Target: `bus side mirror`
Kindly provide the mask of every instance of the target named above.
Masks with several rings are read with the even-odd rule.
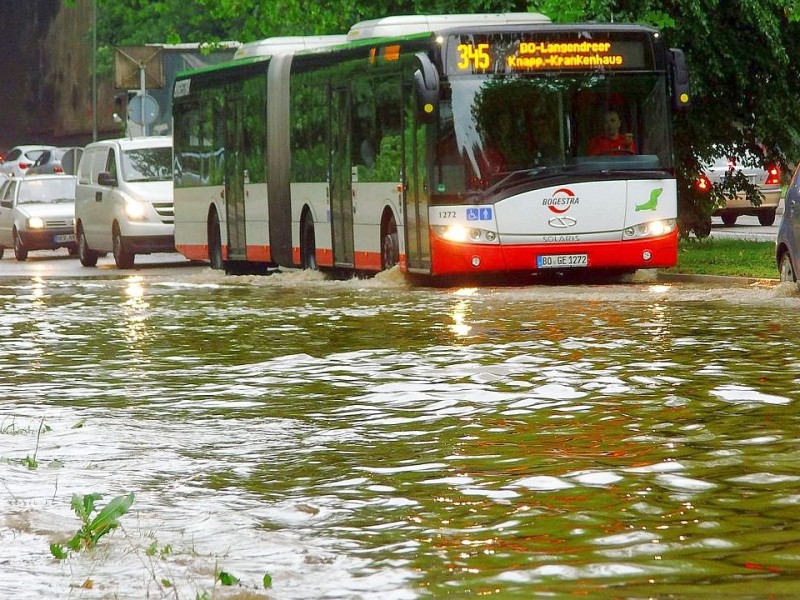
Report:
[[[427,54],[418,52],[416,56],[421,66],[414,72],[413,77],[414,86],[416,94],[418,119],[422,122],[430,122],[434,119],[438,109],[439,93],[439,78],[436,69]]]
[[[672,100],[674,109],[682,109],[690,106],[690,96],[689,75],[684,52],[679,49],[672,48],[670,51],[669,69],[672,91]]]

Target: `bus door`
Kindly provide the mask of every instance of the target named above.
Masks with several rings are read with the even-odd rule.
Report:
[[[228,242],[228,259],[241,260],[246,259],[246,241],[245,228],[246,224],[244,183],[245,179],[245,154],[243,146],[244,138],[244,121],[243,98],[239,97],[229,97],[224,109],[225,145],[225,157],[224,161],[225,177],[224,195],[225,199]]]
[[[333,249],[333,262],[335,267],[351,268],[355,267],[354,254],[353,221],[353,203],[351,146],[352,142],[350,108],[350,88],[333,88],[332,93],[331,130],[332,141],[331,146],[332,150],[330,172],[331,214]]]
[[[429,202],[429,192],[427,184],[426,153],[426,126],[418,120],[413,88],[407,86],[404,95],[406,99],[404,126],[404,172],[403,177],[406,262],[408,271],[424,274],[430,274],[430,246],[428,208]]]

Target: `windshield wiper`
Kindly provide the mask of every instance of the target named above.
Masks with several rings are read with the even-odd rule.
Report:
[[[495,195],[509,188],[527,181],[559,176],[565,172],[577,169],[574,165],[561,165],[557,166],[547,166],[535,167],[531,169],[522,169],[509,172],[500,179],[485,190],[476,198],[476,202],[489,195]]]

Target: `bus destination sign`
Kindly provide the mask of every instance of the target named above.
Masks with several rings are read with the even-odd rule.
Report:
[[[456,36],[451,46],[455,51],[449,71],[453,73],[500,72],[531,72],[556,70],[639,69],[644,68],[645,40],[578,39],[510,39],[507,35],[498,34],[487,36]]]

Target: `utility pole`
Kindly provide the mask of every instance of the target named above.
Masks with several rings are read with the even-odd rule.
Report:
[[[92,113],[93,127],[92,140],[97,142],[98,134],[98,117],[97,112],[98,108],[97,79],[97,0],[93,0],[92,13],[92,76]]]

